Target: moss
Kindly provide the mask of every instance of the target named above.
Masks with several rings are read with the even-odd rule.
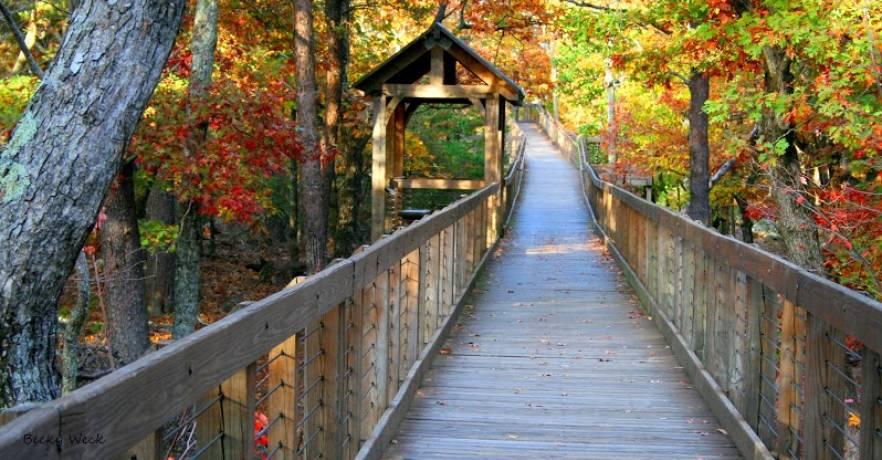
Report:
[[[33,139],[37,130],[37,123],[32,114],[26,113],[20,121],[8,146],[0,155],[0,195],[3,203],[8,203],[21,197],[30,185],[30,178],[26,166],[13,160],[17,155],[21,147]]]

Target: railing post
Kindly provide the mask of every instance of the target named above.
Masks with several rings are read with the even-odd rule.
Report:
[[[321,356],[322,394],[321,399],[322,421],[321,428],[323,440],[323,449],[320,455],[325,458],[342,458],[342,443],[345,433],[343,425],[343,397],[345,382],[345,336],[344,325],[345,303],[341,303],[326,313],[322,318],[321,341],[322,358]]]
[[[860,459],[877,459],[882,458],[882,391],[880,391],[880,380],[882,380],[882,364],[879,354],[865,347],[861,362],[862,374],[862,389],[860,415],[861,428],[860,433]]]
[[[277,451],[272,457],[284,460],[292,460],[296,458],[297,446],[297,389],[300,384],[297,369],[297,335],[292,336],[273,348],[268,355],[268,391],[272,393],[268,398],[266,414],[270,427],[267,434],[268,443],[267,447],[270,452]]]
[[[832,459],[844,456],[844,439],[842,431],[847,425],[844,405],[847,398],[845,383],[842,376],[850,367],[845,363],[844,335],[815,315],[807,313],[808,333],[806,341],[807,357],[805,381],[805,457],[811,459]]]
[[[388,401],[389,351],[389,322],[388,297],[388,271],[383,271],[377,275],[373,285],[373,296],[371,304],[373,312],[371,319],[376,329],[375,343],[372,350],[374,371],[373,378],[374,393],[371,398],[371,408],[370,425],[374,426],[381,416],[387,405]]]
[[[198,417],[196,426],[199,457],[237,460],[252,456],[255,448],[254,440],[255,380],[256,365],[252,364],[238,371],[232,376],[206,395],[205,404],[212,405]]]
[[[793,445],[791,437],[792,415],[792,409],[796,403],[796,392],[794,386],[796,370],[796,345],[797,329],[796,308],[791,302],[784,300],[780,315],[780,348],[777,378],[775,383],[778,391],[776,406],[777,425],[776,430],[777,436],[775,449],[780,458],[789,458]]]
[[[406,255],[402,265],[402,285],[401,292],[404,299],[402,303],[402,327],[404,331],[404,336],[401,340],[402,344],[402,357],[403,369],[409,369],[416,360],[419,352],[419,312],[420,258],[419,248]]]
[[[402,301],[401,260],[396,260],[388,270],[388,313],[389,321],[388,372],[387,400],[391,401],[397,392],[401,381],[407,373],[407,369],[402,369],[401,350],[401,325]]]
[[[322,374],[322,351],[321,347],[322,321],[315,321],[304,330],[304,336],[301,345],[303,349],[303,389],[301,393],[303,413],[301,420],[303,434],[302,455],[304,459],[316,458],[322,453],[324,440],[321,436],[322,416],[321,409],[324,378]]]
[[[763,285],[752,278],[746,276],[746,296],[747,302],[745,314],[746,318],[746,329],[744,338],[747,354],[744,365],[743,389],[744,397],[742,415],[752,428],[759,434],[759,414],[761,403],[760,395],[762,387],[761,383],[762,369],[762,342],[761,331],[763,308]]]

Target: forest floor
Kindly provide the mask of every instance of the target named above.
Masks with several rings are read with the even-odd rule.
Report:
[[[272,242],[270,238],[260,235],[256,236],[246,229],[235,227],[227,227],[217,234],[215,240],[204,244],[200,275],[200,313],[196,328],[200,328],[219,320],[238,308],[242,302],[257,301],[284,288],[290,280],[284,267],[291,267],[286,245]],[[99,254],[97,258],[97,267],[93,260],[89,260],[91,293],[89,317],[83,329],[79,354],[79,382],[80,386],[109,373],[113,368],[107,344],[102,295],[103,283],[95,283],[95,269],[100,273],[101,259]],[[150,338],[154,351],[172,342],[171,331],[174,319],[172,312],[151,314],[149,318]],[[60,360],[65,314],[76,302],[76,275],[72,275],[68,281],[59,303],[61,324],[59,328],[58,355]]]

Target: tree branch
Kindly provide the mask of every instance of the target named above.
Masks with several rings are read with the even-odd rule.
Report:
[[[12,32],[18,44],[20,49],[27,61],[33,74],[42,80],[43,78],[43,72],[27,45],[24,36],[16,22],[12,13],[3,2],[0,2],[0,10]]]
[[[712,176],[709,181],[709,188],[711,188],[729,172],[735,168],[735,159],[729,159],[725,162],[724,162]]]

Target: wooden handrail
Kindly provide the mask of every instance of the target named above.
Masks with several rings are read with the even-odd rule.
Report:
[[[741,451],[747,458],[768,458],[771,452],[780,458],[882,458],[882,400],[880,396],[880,353],[882,349],[882,304],[761,249],[716,232],[601,179],[587,160],[582,143],[551,119],[543,107],[530,106],[528,113],[581,171],[584,193],[595,221],[608,246],[695,383]]]
[[[197,426],[197,452],[223,445],[228,458],[253,458],[254,409],[265,411],[271,426],[266,428],[270,452],[277,450],[275,458],[312,457],[322,454],[326,458],[354,458],[394,400],[396,407],[410,403],[400,399],[419,384],[405,378],[416,364],[420,351],[435,346],[449,328],[474,277],[501,234],[501,222],[511,210],[523,170],[523,144],[502,189],[496,182],[378,241],[359,254],[335,264],[296,285],[254,303],[57,400],[34,407],[0,428],[0,458],[149,458],[164,456],[161,429],[189,410]],[[268,383],[258,399],[258,382]],[[92,443],[78,442],[79,434],[91,438]],[[267,378],[257,379],[258,368]]]

